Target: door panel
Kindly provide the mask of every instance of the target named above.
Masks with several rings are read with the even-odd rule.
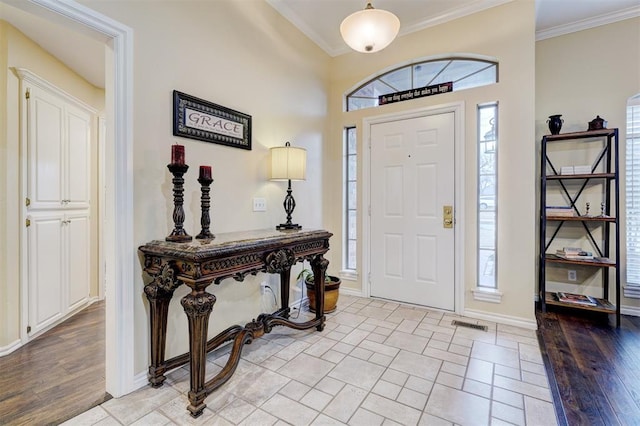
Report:
[[[66,207],[73,208],[88,208],[90,197],[90,115],[84,112],[71,107],[67,105],[67,122],[68,144],[67,151],[68,165],[65,169],[67,172],[67,198],[69,200]]]
[[[71,311],[83,303],[87,302],[89,296],[90,276],[90,260],[89,256],[90,246],[90,234],[89,217],[87,213],[82,212],[74,214],[67,214],[65,226],[67,251],[69,261],[67,262],[68,292],[66,303],[67,311]]]
[[[29,248],[29,324],[31,328],[31,334],[35,333],[51,324],[64,315],[65,311],[62,303],[63,297],[63,213],[55,213],[37,212],[30,216],[31,224],[28,228]]]
[[[455,310],[454,253],[454,229],[443,229],[442,206],[454,204],[454,112],[434,115],[371,125],[371,295],[374,296],[449,310]]]
[[[33,86],[30,91],[29,109],[28,113],[29,143],[28,186],[32,209],[53,208],[60,208],[63,197],[63,122],[62,118],[64,113],[62,104],[58,99]]]

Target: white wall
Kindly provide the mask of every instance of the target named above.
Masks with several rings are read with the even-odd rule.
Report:
[[[283,183],[267,181],[268,148],[288,142],[308,149],[308,181],[292,183],[297,205],[293,218],[307,228],[322,227],[321,201],[322,185],[321,155],[325,137],[328,56],[264,2],[254,0],[199,2],[170,1],[154,2],[152,14],[148,2],[113,2],[85,1],[86,5],[132,28],[134,33],[134,239],[137,246],[154,239],[163,239],[171,232],[173,205],[170,174],[166,167],[170,159],[170,146],[176,142],[184,145],[190,170],[185,176],[185,229],[193,236],[200,231],[200,189],[196,180],[199,165],[211,165],[213,169],[211,232],[216,233],[274,227],[286,219],[282,205],[286,188]],[[253,150],[249,151],[172,136],[172,93],[173,89],[252,115]],[[207,289],[218,297],[211,316],[209,332],[211,336],[232,324],[245,324],[260,312],[259,282],[266,276],[249,277],[242,283],[228,280]],[[136,282],[130,284],[135,298],[136,373],[144,371],[149,363],[148,305],[142,291],[147,279],[136,262]],[[169,315],[167,356],[177,355],[188,350],[187,320],[178,300],[188,291],[183,287],[176,291]],[[267,201],[267,213],[252,212],[252,197],[264,197]]]
[[[626,180],[624,170],[626,123],[626,107],[628,99],[640,92],[640,17],[536,42],[536,138],[538,151],[541,137],[549,132],[546,122],[550,114],[563,114],[564,123],[561,133],[588,130],[588,123],[598,115],[607,120],[609,128],[619,128],[621,176],[620,180],[621,234],[621,280],[624,287],[627,267],[624,239],[626,217],[624,213]],[[599,277],[592,277],[587,269],[580,269],[578,279],[585,282],[579,287],[556,284],[551,290],[562,289],[566,291],[583,292],[598,296],[601,288]],[[637,314],[640,305],[640,300],[623,298],[621,307],[634,309]],[[599,201],[591,206],[591,212],[599,214]],[[614,271],[610,270],[612,280]]]

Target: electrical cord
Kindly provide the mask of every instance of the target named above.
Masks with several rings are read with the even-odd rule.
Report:
[[[300,279],[300,285],[301,295],[299,300],[299,304],[296,315],[295,317],[291,315],[290,314],[290,318],[294,319],[298,319],[302,306],[304,297],[303,296],[303,287],[304,281]],[[272,294],[273,298],[273,306],[275,306],[276,310],[278,305],[277,298],[275,293],[271,287],[267,285],[266,285],[262,287],[264,288],[266,292],[267,290]]]
[[[275,293],[271,287],[267,285],[263,287],[269,290],[273,296],[273,300],[274,300],[273,304],[277,309],[278,302],[277,304],[277,299]]]
[[[303,296],[303,287],[302,287],[304,282],[303,280],[299,280],[300,284],[301,295],[299,301],[299,305],[297,309],[297,312],[295,317],[291,315],[290,314],[290,318],[294,319],[298,319],[300,314],[304,297]]]

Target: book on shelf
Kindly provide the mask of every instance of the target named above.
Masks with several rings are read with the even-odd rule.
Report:
[[[560,170],[560,174],[563,175],[571,175],[575,173],[574,170],[574,166],[562,166]]]
[[[595,298],[587,295],[583,295],[563,292],[557,292],[556,295],[559,301],[562,302],[586,306],[597,306],[598,304]]]
[[[556,255],[565,259],[570,260],[593,260],[594,258],[593,253],[585,251],[580,248],[572,247],[564,247],[563,249],[559,249],[556,251]]]
[[[591,174],[592,170],[591,166],[589,165],[574,165],[570,166],[562,166],[560,169],[560,174],[562,175],[585,174]]]
[[[574,166],[574,174],[590,174],[592,173],[592,169],[590,165],[577,165],[579,166]]]
[[[572,207],[568,206],[548,206],[544,209],[547,216],[553,216],[572,217],[576,215]]]

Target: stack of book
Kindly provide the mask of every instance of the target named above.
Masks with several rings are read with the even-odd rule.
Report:
[[[556,255],[563,258],[570,260],[593,260],[594,258],[593,253],[585,251],[578,247],[565,247],[556,251]]]
[[[591,174],[591,166],[587,165],[581,165],[577,166],[574,166],[574,174]]]
[[[573,217],[575,216],[575,212],[572,207],[564,206],[547,206],[545,210],[547,216]]]
[[[591,166],[587,165],[576,165],[572,166],[562,166],[560,169],[560,173],[561,175],[584,174],[590,174],[592,173]]]
[[[598,304],[595,298],[587,295],[582,295],[570,293],[562,292],[557,292],[556,294],[560,302],[570,303],[573,304],[585,306],[597,306]]]

